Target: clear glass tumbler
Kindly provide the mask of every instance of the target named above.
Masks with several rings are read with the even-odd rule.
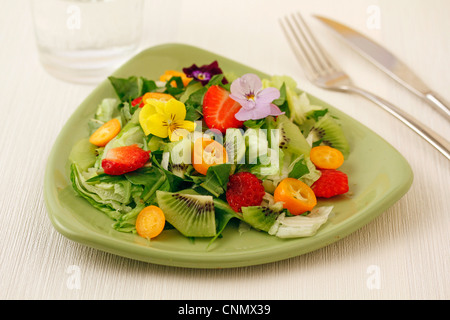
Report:
[[[72,82],[93,84],[104,80],[106,76],[133,54],[139,48],[143,26],[143,0],[31,0],[33,18],[37,45],[41,62],[47,71],[58,78]]]

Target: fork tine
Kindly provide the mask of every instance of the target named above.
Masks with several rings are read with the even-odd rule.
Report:
[[[284,24],[281,19],[280,24],[282,28],[290,46],[298,61],[304,69],[307,69],[307,75],[312,74],[317,74],[317,69],[315,68],[307,49],[304,46],[293,26],[288,16],[284,17]]]
[[[317,76],[328,72],[331,70],[337,71],[337,69],[330,60],[323,49],[312,34],[308,26],[305,22],[299,12],[297,15],[292,14],[291,18],[285,17],[287,27],[282,24],[281,25],[290,45],[301,65],[305,68],[307,68],[312,75]]]
[[[297,17],[300,22],[302,23],[303,27],[302,29],[301,29],[305,39],[316,54],[315,56],[317,60],[323,68],[329,68],[334,69],[334,65],[330,60],[325,52],[323,48],[313,35],[309,27],[304,20],[301,14],[297,12]],[[305,30],[305,32],[302,31]]]
[[[297,30],[296,33],[293,27],[292,30],[295,34],[296,39],[298,44],[303,48],[304,54],[307,58],[311,65],[315,67],[316,73],[320,74],[320,71],[324,69],[323,65],[315,52],[315,48],[309,38],[311,36],[310,31],[304,28],[305,24],[299,13],[297,18],[293,13],[292,20]]]

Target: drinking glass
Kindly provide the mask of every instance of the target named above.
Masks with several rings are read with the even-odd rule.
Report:
[[[134,53],[139,48],[143,26],[143,0],[31,0],[31,5],[37,46],[41,63],[49,73],[63,80],[80,83],[98,83]]]

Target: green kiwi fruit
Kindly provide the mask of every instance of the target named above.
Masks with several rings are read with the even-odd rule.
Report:
[[[187,172],[189,169],[190,165],[184,164],[185,163],[179,164],[175,164],[169,163],[168,170],[174,174],[175,175],[183,179],[185,179],[185,176]]]
[[[168,170],[174,174],[184,179],[186,173],[190,165],[191,161],[191,155],[193,146],[191,140],[187,139],[183,139],[179,141],[167,143],[164,148],[164,152],[168,152],[169,154]]]
[[[328,114],[319,119],[313,126],[310,132],[310,135],[313,135],[313,142],[321,141],[321,144],[330,146],[337,149],[341,151],[345,159],[348,157],[350,149],[349,144],[340,125]]]
[[[277,117],[276,124],[276,128],[280,130],[279,135],[279,147],[283,150],[290,151],[297,154],[303,154],[308,157],[310,152],[311,147],[306,140],[301,131],[299,127],[291,121],[284,115],[282,115]]]
[[[168,222],[183,235],[187,237],[213,237],[216,233],[216,226],[214,204],[212,196],[187,194],[181,193],[175,193],[157,190],[156,194],[157,200],[159,206],[164,213],[167,222]]]
[[[90,143],[88,139],[82,139],[75,144],[72,149],[69,156],[70,161],[77,164],[81,171],[85,171],[94,165],[96,161],[97,154],[96,150],[98,147]]]
[[[280,211],[273,210],[268,207],[262,206],[250,206],[248,207],[242,207],[242,213],[244,221],[246,222],[254,228],[260,230],[268,232],[269,230],[275,222],[279,215]]]

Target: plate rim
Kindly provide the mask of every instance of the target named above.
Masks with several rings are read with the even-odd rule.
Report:
[[[108,82],[107,78],[98,84],[73,112],[61,129],[48,156],[44,177],[44,199],[48,216],[54,228],[61,234],[71,240],[90,247],[124,257],[160,265],[189,268],[230,268],[257,265],[279,261],[298,256],[314,251],[340,240],[359,229],[383,213],[405,195],[411,187],[414,177],[413,172],[410,165],[403,155],[381,136],[352,117],[337,109],[337,111],[350,119],[370,132],[392,149],[405,164],[404,168],[407,173],[402,181],[398,181],[395,189],[383,198],[378,206],[360,209],[358,213],[348,218],[345,223],[332,230],[334,236],[330,237],[329,232],[323,232],[307,238],[310,244],[306,249],[303,245],[299,250],[297,242],[288,239],[282,245],[273,247],[269,250],[256,250],[244,251],[231,254],[208,252],[209,256],[205,256],[206,252],[185,252],[174,258],[171,253],[154,247],[132,246],[124,241],[88,230],[83,231],[77,230],[71,224],[67,224],[59,210],[66,210],[58,205],[58,200],[52,189],[52,169],[56,159],[55,154],[62,139],[64,130],[84,109],[79,107],[93,96]],[[132,61],[155,50],[168,49],[181,46],[189,50],[197,50],[214,56],[218,59],[225,59],[232,63],[249,69],[253,68],[231,59],[201,48],[181,43],[167,43],[147,48],[136,54],[111,74],[112,76],[123,71]],[[248,257],[250,251],[252,257],[250,261],[241,258]],[[279,249],[276,255],[270,254],[275,248]]]

